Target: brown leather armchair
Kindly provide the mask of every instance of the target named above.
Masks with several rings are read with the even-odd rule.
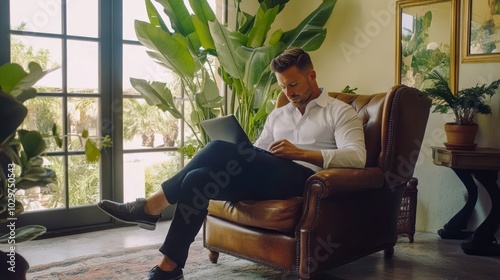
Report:
[[[210,201],[207,218],[204,226],[204,246],[210,251],[209,257],[212,262],[216,263],[220,252],[225,253],[270,266],[303,279],[308,279],[322,272],[384,249],[385,257],[391,258],[398,237],[397,228],[398,215],[402,196],[408,181],[412,178],[428,119],[431,101],[416,89],[398,84],[385,93],[370,95],[363,95],[340,93],[330,93],[330,95],[352,105],[363,119],[367,153],[366,167],[362,169],[340,168],[332,168],[320,171],[310,177],[306,183],[303,197],[294,197],[286,200],[244,201],[233,203],[222,201]],[[278,103],[284,101],[282,96]]]

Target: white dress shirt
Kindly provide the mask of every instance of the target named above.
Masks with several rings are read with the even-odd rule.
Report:
[[[263,149],[268,149],[271,144],[277,140],[286,139],[301,149],[320,150],[323,158],[323,167],[300,161],[296,162],[317,171],[331,167],[343,167],[364,168],[366,161],[366,153],[362,121],[353,107],[344,102],[331,97],[323,90],[320,96],[307,104],[304,115],[290,103],[274,110],[269,114],[261,134],[254,145]]]

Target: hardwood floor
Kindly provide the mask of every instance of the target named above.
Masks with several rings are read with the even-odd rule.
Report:
[[[409,243],[408,238],[400,237],[396,246],[393,258],[388,260],[384,260],[382,252],[371,255],[335,269],[329,272],[323,279],[375,279],[379,280],[386,279],[438,279],[461,280],[470,279],[487,280],[500,279],[500,257],[494,257],[472,256],[464,254],[459,245],[464,241],[450,240],[442,240],[436,233],[416,233],[414,243]]]
[[[415,243],[409,243],[408,238],[401,236],[398,241],[393,258],[389,260],[383,259],[383,252],[379,252],[337,268],[330,271],[317,279],[333,279],[337,280],[348,279],[438,279],[460,280],[471,279],[486,280],[500,279],[500,257],[491,257],[471,256],[464,254],[460,248],[461,241],[440,239],[438,234],[419,232],[415,236]],[[69,258],[106,252],[119,248],[132,247],[158,243],[162,242],[169,225],[169,221],[160,223],[155,231],[148,231],[133,227],[127,227],[47,239],[31,241],[19,246],[19,252],[27,259],[31,266],[63,260]]]

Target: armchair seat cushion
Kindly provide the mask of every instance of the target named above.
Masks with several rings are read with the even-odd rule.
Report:
[[[209,215],[217,217],[241,225],[277,231],[284,233],[294,232],[299,219],[302,213],[303,197],[294,197],[284,200],[270,200],[260,201],[246,200],[238,202],[218,201],[211,200],[208,209]]]

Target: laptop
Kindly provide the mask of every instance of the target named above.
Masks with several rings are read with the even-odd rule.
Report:
[[[266,153],[271,155],[275,155],[270,152],[266,150],[254,146],[243,129],[238,121],[234,115],[229,115],[201,121],[200,124],[211,140],[219,140],[228,142],[236,144],[239,144],[243,142],[247,143],[251,146],[257,151]]]

